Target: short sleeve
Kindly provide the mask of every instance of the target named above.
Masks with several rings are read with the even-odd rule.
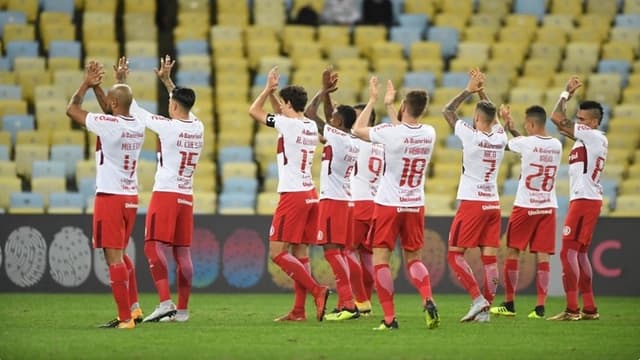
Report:
[[[476,129],[475,129],[464,121],[460,119],[458,119],[455,124],[454,133],[463,143],[463,144],[467,142],[472,141],[476,133]]]
[[[98,136],[102,136],[108,133],[113,125],[119,121],[116,117],[109,115],[97,113],[88,113],[86,117],[86,122],[85,122],[87,129]]]
[[[388,124],[381,124],[374,127],[370,128],[369,132],[369,136],[370,140],[374,143],[385,144],[390,142],[391,138],[392,129],[394,128],[394,125]]]

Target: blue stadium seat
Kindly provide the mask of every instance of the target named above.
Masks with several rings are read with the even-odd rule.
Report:
[[[204,40],[181,40],[176,43],[176,53],[178,57],[182,55],[206,55],[210,54],[208,42]]]
[[[7,145],[1,144],[0,145],[0,161],[9,161],[9,148]]]
[[[45,160],[37,160],[32,163],[32,178],[51,177],[65,177],[65,163],[61,161]]]
[[[0,84],[0,99],[15,99],[19,100],[22,99],[22,89],[20,85],[14,85]]]
[[[72,19],[74,15],[75,5],[74,0],[41,0],[42,11],[57,12],[61,12],[68,13]]]
[[[607,59],[603,60],[600,60],[598,64],[597,71],[600,73],[617,73],[621,75],[621,79],[622,81],[621,86],[625,88],[628,82],[629,73],[631,69],[631,65],[628,61],[624,60],[616,60]]]
[[[20,11],[12,11],[0,11],[0,38],[3,36],[4,26],[10,23],[22,24],[26,24],[27,21],[25,13]]]
[[[557,212],[558,216],[561,217],[565,214],[567,213],[569,204],[569,196],[563,195],[558,195],[557,198],[558,207]]]
[[[9,58],[0,56],[0,71],[10,71],[12,67]]]
[[[602,187],[603,191],[603,195],[610,198],[612,200],[616,198],[618,190],[618,183],[616,180],[610,179],[600,179],[600,183]]]
[[[502,195],[515,195],[517,191],[519,180],[517,179],[511,179],[511,178],[505,180],[502,186]]]
[[[210,86],[210,75],[202,72],[196,71],[178,71],[176,77],[176,82],[181,86]]]
[[[147,150],[143,149],[140,153],[139,158],[140,161],[150,161],[154,162],[158,160],[158,154],[156,150]]]
[[[629,27],[640,28],[640,14],[619,14],[615,16],[615,21],[614,23],[616,27]]]
[[[447,72],[443,74],[442,87],[463,88],[466,86],[469,78],[468,74],[465,72]]]
[[[220,169],[227,162],[253,162],[253,149],[248,146],[234,146],[232,147],[224,147],[219,149],[218,158],[218,162]]]
[[[256,74],[253,81],[253,85],[256,86],[262,86],[266,85],[267,79],[267,74],[265,73],[260,73]],[[279,86],[282,87],[286,86],[289,82],[289,76],[286,74],[280,74],[279,81]]]
[[[136,101],[140,107],[144,109],[153,114],[158,114],[158,106],[157,101],[140,100],[136,100]]]
[[[230,193],[222,192],[218,198],[219,200],[219,208],[251,208],[255,207],[256,193]]]
[[[76,192],[53,192],[49,194],[49,208],[78,208],[83,209],[85,205],[85,200],[83,194]]]
[[[41,193],[23,192],[15,192],[10,194],[10,208],[31,208],[44,207],[44,199]]]
[[[81,48],[81,44],[79,41],[71,40],[55,40],[50,42],[49,49],[48,57],[66,57],[81,58],[82,54]]]
[[[15,144],[16,139],[16,135],[18,131],[30,131],[34,130],[35,126],[35,121],[33,115],[23,115],[4,115],[2,118],[2,131],[8,131],[11,135],[12,143]],[[4,98],[1,95],[0,98]],[[2,87],[0,84],[0,88]]]
[[[563,181],[568,180],[569,176],[569,165],[565,163],[561,163],[559,167],[557,173],[557,181]],[[561,159],[561,162],[565,162],[565,159]]]
[[[271,162],[267,167],[266,172],[266,178],[278,178],[278,169],[277,162],[273,161],[275,162]]]
[[[19,56],[24,57],[37,57],[39,53],[39,44],[37,40],[32,41],[11,41],[5,45],[6,55],[12,65],[13,65],[15,58]]]
[[[96,179],[93,177],[87,177],[79,180],[77,186],[79,193],[83,196],[85,200],[87,200],[95,196],[96,190]]]
[[[129,69],[132,70],[150,71],[151,69],[155,68],[159,65],[158,63],[158,59],[154,57],[146,56],[134,56],[129,58],[128,57],[129,63]]]
[[[459,34],[457,29],[448,27],[439,27],[435,26],[428,29],[427,40],[437,42],[441,44],[441,48],[442,54],[445,59],[455,56],[457,54],[457,50],[459,39]]]
[[[75,176],[77,162],[84,159],[84,150],[83,146],[78,145],[66,144],[60,144],[58,145],[53,145],[51,148],[51,152],[50,159],[53,161],[58,161],[64,163],[65,170],[65,174],[67,178],[71,178]]]
[[[415,13],[413,14],[399,14],[397,21],[400,27],[409,27],[419,29],[421,33],[425,32],[428,26],[428,19],[426,14]]]
[[[436,84],[436,78],[434,74],[430,72],[409,72],[405,74],[404,79],[403,86],[409,88],[415,88],[426,89],[431,96],[435,92]]]
[[[405,56],[409,55],[411,45],[415,42],[421,41],[423,37],[424,31],[417,28],[407,27],[401,27],[393,26],[390,31],[390,41],[393,42],[398,43],[403,45],[403,49]]]
[[[515,0],[513,7],[514,13],[520,14],[524,14],[535,15],[540,21],[544,18],[546,11],[546,0]]]
[[[455,149],[463,149],[462,142],[457,136],[453,134],[449,134],[445,140],[445,144],[446,148]]]
[[[397,23],[399,20],[399,16],[404,13],[403,12],[404,0],[391,0],[391,2],[392,8],[391,6],[393,18],[393,22]]]
[[[258,183],[256,178],[232,177],[225,180],[223,186],[223,192],[228,193],[256,193],[258,187]]]

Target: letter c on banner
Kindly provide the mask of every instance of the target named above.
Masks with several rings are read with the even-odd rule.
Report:
[[[602,261],[602,257],[605,251],[612,249],[621,249],[622,246],[620,240],[606,240],[596,246],[593,252],[593,264],[595,269],[597,273],[605,277],[612,278],[619,277],[622,272],[621,268],[609,268],[604,265]]]

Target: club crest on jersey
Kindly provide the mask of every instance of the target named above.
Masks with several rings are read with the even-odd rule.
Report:
[[[571,234],[571,230],[570,226],[564,226],[563,229],[563,235],[566,236],[570,235]]]

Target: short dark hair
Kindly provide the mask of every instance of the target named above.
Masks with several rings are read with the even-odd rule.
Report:
[[[481,112],[485,117],[486,122],[488,123],[492,122],[496,115],[496,109],[495,105],[491,102],[487,100],[481,100],[477,103],[476,108],[476,110]]]
[[[588,100],[584,101],[579,104],[579,109],[582,110],[591,110],[592,114],[598,119],[598,125],[600,125],[603,117],[604,111],[602,106],[599,102]]]
[[[422,115],[424,111],[427,106],[429,100],[427,92],[423,90],[411,90],[405,95],[404,102],[408,112],[411,116],[416,118]]]
[[[369,126],[373,126],[375,124],[376,118],[376,114],[375,109],[372,108],[371,111],[370,117],[368,123]],[[358,110],[362,111],[366,106],[366,104],[361,103],[354,106],[353,105],[354,110]]]
[[[303,87],[295,85],[290,85],[281,89],[279,93],[280,97],[286,102],[290,102],[293,108],[296,112],[300,112],[304,111],[308,98],[307,92]]]
[[[186,111],[190,111],[193,106],[195,102],[196,96],[194,91],[190,88],[179,87],[175,87],[171,92],[171,98],[175,101],[179,103]]]
[[[344,128],[351,129],[356,120],[356,113],[353,107],[346,105],[339,105],[336,109],[337,114],[341,117],[343,124]]]
[[[529,107],[525,110],[525,116],[534,120],[538,126],[543,127],[545,126],[546,122],[547,116],[546,112],[544,108],[538,105],[534,105]]]

